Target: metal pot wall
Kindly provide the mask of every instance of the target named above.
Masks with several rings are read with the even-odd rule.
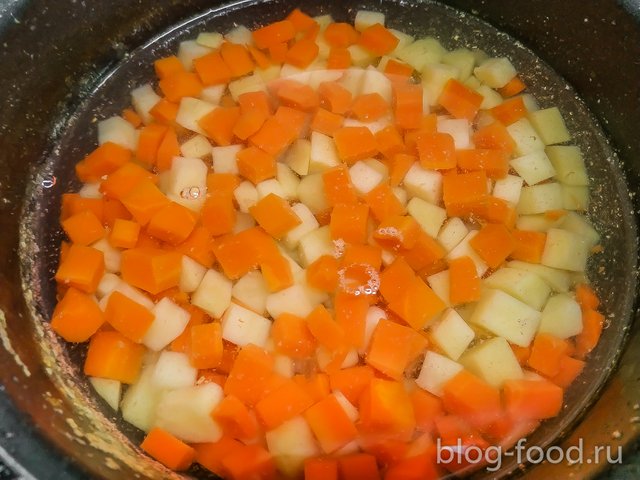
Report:
[[[160,477],[174,476],[134,450],[141,433],[116,421],[114,415],[90,398],[89,389],[75,367],[82,348],[65,349],[52,340],[38,318],[50,315],[54,291],[50,268],[57,258],[55,228],[61,192],[71,184],[71,167],[94,140],[90,133],[74,136],[75,145],[64,140],[69,127],[80,131],[76,108],[95,101],[107,112],[110,104],[103,98],[91,98],[91,92],[119,62],[127,62],[127,54],[178,23],[220,3],[201,0],[129,1],[19,0],[0,4],[0,88],[4,95],[0,120],[0,342],[0,456],[16,471],[39,479]],[[610,324],[574,397],[576,407],[571,412],[571,422],[553,424],[537,437],[541,443],[558,440],[564,449],[582,440],[586,453],[600,445],[623,446],[626,452],[635,448],[640,426],[631,419],[637,418],[640,395],[640,331],[626,322],[635,314],[637,242],[634,212],[640,211],[637,197],[640,175],[640,2],[532,0],[528,2],[449,0],[444,3],[483,20],[521,41],[573,87],[607,137],[584,138],[585,143],[608,141],[616,154],[596,161],[591,172],[604,190],[596,202],[595,220],[606,227],[610,249],[600,265],[607,271],[595,284],[604,295],[605,310],[611,314]],[[341,18],[363,6],[389,8],[390,17],[418,32],[431,21],[424,12],[435,7],[419,2],[322,2],[241,2],[207,17],[228,27],[236,20],[251,27],[282,15],[295,5],[314,13],[328,11]],[[603,471],[604,462],[589,462],[574,466],[546,464],[527,469],[526,478],[585,478]],[[107,88],[98,90],[100,96],[122,86],[107,78]],[[150,46],[137,59],[156,51]]]

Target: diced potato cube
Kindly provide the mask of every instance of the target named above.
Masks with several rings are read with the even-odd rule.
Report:
[[[88,377],[94,389],[99,396],[104,399],[107,404],[115,411],[118,411],[122,388],[121,381],[97,377]]]
[[[547,183],[524,187],[522,188],[520,198],[517,206],[517,210],[520,215],[537,214],[546,212],[552,210],[557,210],[562,209],[563,205],[562,190],[561,185],[555,181]]]
[[[354,163],[349,170],[349,175],[353,186],[358,194],[363,195],[368,193],[381,183],[384,179],[384,175],[378,170],[374,168],[364,161],[359,161]]]
[[[543,311],[540,325],[539,332],[544,333],[548,333],[560,338],[564,339],[572,337],[580,333],[583,328],[581,308],[574,298],[566,294],[557,294],[549,299]]]
[[[362,356],[366,353],[370,344],[373,333],[376,327],[381,319],[387,319],[387,315],[385,311],[380,308],[376,306],[370,306],[367,312],[365,319],[365,329],[364,340],[363,345],[359,352]]]
[[[410,44],[414,42],[414,38],[406,33],[393,28],[389,28],[390,31],[399,41],[393,53],[394,55],[398,51],[402,49]]]
[[[243,276],[233,285],[232,292],[232,298],[258,314],[263,315],[266,313],[266,300],[270,292],[262,275],[259,271],[250,271]]]
[[[310,299],[304,287],[295,283],[290,287],[271,294],[267,297],[266,306],[267,311],[272,318],[276,318],[284,313],[288,313],[302,317],[308,316],[315,306]]]
[[[409,44],[402,49],[398,49],[394,52],[401,60],[410,65],[416,70],[421,72],[427,64],[438,64],[441,60],[446,51],[437,39],[430,37],[426,37]]]
[[[308,175],[311,155],[311,142],[306,139],[297,139],[289,148],[284,155],[283,162],[290,167],[293,171],[302,176]]]
[[[431,337],[433,341],[447,356],[453,360],[457,360],[467,348],[475,336],[474,332],[454,309],[447,309],[436,323],[431,328]]]
[[[304,461],[308,458],[317,456],[321,453],[314,436],[310,428],[303,416],[298,416],[285,422],[274,429],[266,432],[265,437],[267,446],[270,453],[273,457],[278,469],[285,475],[292,478],[297,476],[304,469]]]
[[[160,351],[181,334],[184,330],[189,322],[190,316],[189,312],[179,306],[166,297],[162,299],[153,307],[154,319],[152,323],[142,339],[143,344],[153,351]]]
[[[533,272],[507,267],[503,267],[494,272],[491,276],[487,277],[483,282],[486,287],[501,290],[529,305],[536,310],[541,310],[545,304],[551,292],[550,286],[540,277]]]
[[[228,173],[236,175],[239,174],[236,157],[239,152],[243,149],[243,145],[230,145],[226,146],[217,146],[212,148],[213,168],[214,173]]]
[[[223,433],[221,427],[213,420],[211,413],[224,397],[222,389],[218,384],[210,382],[190,387],[167,391],[163,393],[157,407],[154,426],[162,428],[185,442],[198,443],[217,442],[221,438]]]
[[[410,168],[407,172],[404,178],[404,186],[408,193],[412,197],[417,197],[436,205],[440,204],[442,199],[442,174],[438,171],[423,169],[417,161]]]
[[[352,67],[345,70],[341,79],[340,84],[345,88],[350,91],[353,97],[360,95],[365,76],[365,69]]]
[[[232,229],[232,233],[235,234],[251,228],[256,226],[255,219],[249,214],[245,212],[237,212],[236,217],[236,221]]]
[[[223,43],[224,39],[223,35],[217,32],[202,32],[197,35],[196,41],[198,44],[212,49],[216,49],[220,47]]]
[[[180,102],[176,118],[176,123],[188,130],[204,135],[205,133],[203,129],[199,126],[198,121],[203,117],[214,110],[216,106],[208,102],[196,98],[188,97],[183,97]]]
[[[574,212],[569,212],[562,217],[556,224],[557,227],[575,233],[587,242],[591,246],[597,245],[600,240],[600,235],[593,227],[587,218]]]
[[[179,287],[181,291],[188,293],[194,292],[200,284],[207,270],[204,266],[200,264],[188,256],[184,255],[182,257],[182,266]]]
[[[362,83],[361,94],[378,93],[390,106],[392,102],[392,87],[391,80],[384,74],[380,72],[373,66],[369,66],[366,70]]]
[[[261,200],[267,196],[273,194],[277,196],[282,198],[286,198],[286,194],[284,189],[277,179],[273,178],[271,179],[265,180],[255,185],[258,196],[258,200]]]
[[[469,242],[478,234],[478,230],[472,230],[461,240],[459,244],[448,253],[446,259],[451,260],[464,256],[470,257],[474,262],[479,277],[482,277],[488,269],[488,266],[476,252],[470,244]]]
[[[575,186],[587,186],[589,182],[583,157],[580,148],[576,146],[548,146],[545,151],[549,159],[553,165],[556,171],[556,179],[563,184]]]
[[[384,26],[385,24],[385,15],[380,12],[365,10],[358,10],[355,16],[354,25],[356,30],[360,32],[373,25],[378,23]]]
[[[418,223],[424,231],[432,237],[437,237],[443,224],[447,217],[446,211],[442,208],[417,197],[413,197],[407,204],[407,211]]]
[[[319,173],[341,164],[333,138],[314,130],[311,134],[310,159],[308,173]]]
[[[102,238],[96,242],[91,245],[91,247],[103,252],[104,262],[105,266],[105,270],[110,273],[116,273],[120,272],[121,262],[121,258],[122,254],[120,249],[114,248],[106,238]]]
[[[303,203],[315,214],[323,213],[328,210],[329,206],[326,197],[324,189],[324,182],[322,174],[318,173],[304,176],[301,180],[298,186],[298,198]]]
[[[585,186],[578,186],[564,185],[563,183],[562,188],[563,208],[567,210],[578,211],[584,211],[588,210],[589,204],[589,189]]]
[[[437,239],[447,252],[451,252],[468,234],[469,230],[463,221],[458,217],[451,217],[445,221],[438,234]]]
[[[121,404],[121,411],[123,419],[141,430],[147,432],[151,429],[154,423],[156,413],[156,409],[161,397],[163,390],[156,385],[152,380],[155,364],[150,364],[145,366],[136,382],[128,386],[123,396]]]
[[[544,214],[532,214],[530,215],[519,215],[516,221],[516,228],[519,230],[531,231],[546,232],[550,228],[555,227],[556,220]]]
[[[228,85],[229,91],[234,101],[238,102],[238,97],[244,93],[255,92],[263,92],[268,93],[265,81],[266,81],[263,77],[258,74],[253,74],[231,81]]]
[[[212,147],[207,138],[201,135],[196,135],[191,138],[185,142],[180,146],[181,152],[182,157],[198,158],[202,158],[211,154]]]
[[[443,388],[446,383],[463,369],[462,365],[444,356],[432,351],[427,351],[423,363],[419,376],[416,380],[416,384],[421,388],[437,396],[442,396]]]
[[[564,230],[553,228],[548,230],[545,246],[541,260],[541,264],[550,267],[567,270],[581,272],[585,271],[587,261],[590,251],[590,246],[588,242],[577,234]]]
[[[554,292],[567,292],[571,285],[571,278],[569,272],[542,265],[519,261],[510,261],[507,265],[513,268],[529,271],[539,276],[547,282]]]
[[[162,98],[156,93],[151,84],[146,84],[132,90],[131,94],[132,104],[136,112],[142,119],[143,123],[148,124],[152,122],[153,118],[150,113],[150,111]]]
[[[290,167],[283,163],[277,163],[277,170],[276,179],[281,186],[286,199],[291,201],[297,199],[298,193],[298,186],[300,182],[300,178],[294,173]]]
[[[474,69],[475,76],[481,81],[492,88],[502,88],[517,74],[516,70],[509,59],[505,57],[500,57],[498,58],[490,58],[482,62],[479,66]]]
[[[471,76],[476,62],[475,55],[469,50],[465,48],[461,48],[444,53],[442,57],[442,63],[456,67],[459,73],[457,80],[464,81]]]
[[[495,337],[485,341],[469,350],[460,358],[460,363],[466,368],[496,388],[501,388],[505,381],[519,379],[523,378],[523,372],[513,351],[506,340],[501,337]]]
[[[500,290],[487,289],[483,293],[481,299],[477,304],[469,320],[471,323],[486,329],[498,336],[503,337],[510,342],[523,347],[527,347],[531,343],[539,325],[541,313],[528,305]]]
[[[174,157],[166,181],[166,193],[173,196],[177,202],[186,207],[198,211],[204,203],[207,191],[207,185],[206,180],[208,172],[208,167],[200,158]],[[192,192],[197,192],[196,196],[191,194],[187,196],[183,195],[183,191]]]
[[[265,346],[269,338],[271,323],[267,318],[237,304],[231,303],[224,313],[221,320],[222,326],[222,338],[239,346],[244,346],[249,344],[253,344],[261,347]]]
[[[480,108],[486,110],[497,106],[501,104],[503,100],[502,96],[497,92],[491,88],[486,85],[482,84],[473,89],[483,97],[483,99]],[[469,79],[475,79],[475,77],[469,77]]]
[[[453,66],[439,63],[426,63],[422,71],[422,83],[424,90],[423,94],[428,105],[433,106],[438,104],[438,100],[443,90],[446,83],[451,79],[457,79],[459,76],[459,72],[457,68]],[[408,48],[412,48],[411,44]]]
[[[293,249],[297,247],[302,237],[303,237],[308,233],[313,231],[319,228],[319,224],[312,212],[304,203],[295,203],[291,208],[301,221],[301,223],[286,233],[284,239],[284,243],[288,248]]]
[[[530,112],[528,115],[529,120],[540,135],[543,141],[546,145],[550,145],[569,141],[571,138],[559,109],[555,106],[550,108]]]
[[[507,126],[507,130],[514,141],[516,145],[514,154],[521,156],[539,150],[544,150],[545,144],[543,143],[539,134],[533,127],[527,118],[522,118]]]
[[[239,210],[244,213],[248,213],[250,208],[258,202],[258,192],[255,186],[251,182],[247,181],[242,181],[234,191],[234,197],[238,205]]]
[[[120,116],[114,116],[98,122],[98,144],[101,145],[108,142],[114,143],[132,151],[136,151],[138,139],[136,130],[133,125]]]
[[[232,287],[232,282],[225,276],[216,270],[209,269],[191,298],[191,303],[200,308],[215,318],[220,318],[231,303]]]
[[[554,176],[556,172],[553,166],[544,151],[537,150],[528,154],[521,156],[510,161],[510,165],[528,185],[535,185]]]
[[[164,389],[175,389],[187,387],[195,385],[198,371],[191,364],[188,355],[184,353],[171,351],[163,351],[160,354],[153,370],[152,381],[157,387]]]
[[[180,42],[177,55],[183,66],[188,71],[193,71],[193,60],[196,58],[201,57],[213,51],[213,49],[198,43],[194,39]]]
[[[521,177],[513,175],[506,175],[508,176],[496,180],[493,188],[492,195],[498,198],[500,198],[514,205],[516,205],[519,201],[523,184],[523,180]]]
[[[219,105],[220,101],[226,90],[226,85],[210,85],[212,86],[207,86],[202,89],[200,95],[201,99],[214,105]]]
[[[237,44],[253,45],[253,39],[252,32],[246,26],[242,25],[238,25],[229,31],[225,36],[227,41]]]
[[[471,135],[471,127],[469,121],[465,119],[456,119],[439,116],[437,119],[437,132],[444,133],[451,135],[454,141],[455,150],[462,149],[467,149],[472,148]]]

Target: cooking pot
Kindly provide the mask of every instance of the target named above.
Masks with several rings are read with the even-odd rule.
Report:
[[[150,58],[167,51],[205,25],[224,32],[236,23],[252,27],[280,18],[296,5],[311,14],[332,13],[336,19],[351,19],[360,7],[385,11],[391,25],[414,34],[436,34],[447,47],[462,46],[461,41],[494,52],[508,52],[522,69],[533,92],[549,105],[560,104],[577,142],[586,150],[593,189],[592,219],[603,234],[604,251],[593,259],[590,270],[607,316],[607,327],[583,374],[569,392],[563,416],[545,423],[529,440],[531,445],[583,446],[583,461],[570,466],[567,462],[524,465],[505,460],[499,473],[476,472],[482,478],[512,475],[533,478],[586,478],[599,474],[608,466],[603,455],[596,461],[593,447],[609,445],[615,461],[618,446],[624,449],[623,457],[635,448],[640,429],[640,332],[634,327],[638,241],[636,233],[637,192],[640,176],[640,1],[530,0],[526,2],[451,0],[440,3],[401,0],[300,2],[243,0],[223,6],[209,0],[111,0],[107,2],[68,0],[13,0],[0,5],[0,87],[4,95],[0,118],[0,397],[0,456],[15,472],[29,478],[179,478],[139,452],[140,432],[120,421],[92,392],[79,370],[83,346],[68,347],[57,341],[44,324],[53,309],[56,294],[53,279],[61,236],[57,225],[61,192],[73,187],[73,166],[96,142],[92,120],[120,111],[128,101],[126,91],[150,78]],[[542,82],[553,87],[545,91]]]

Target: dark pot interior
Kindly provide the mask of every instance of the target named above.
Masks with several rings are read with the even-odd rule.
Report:
[[[0,335],[4,348],[0,348],[0,457],[37,478],[126,478],[171,475],[135,451],[141,434],[116,422],[114,414],[88,397],[88,387],[78,374],[75,359],[82,356],[82,348],[67,349],[52,338],[40,322],[50,314],[54,299],[53,272],[57,256],[59,195],[72,184],[72,164],[90,149],[96,134],[87,126],[95,109],[103,116],[118,111],[126,104],[125,92],[149,76],[149,57],[174,46],[177,40],[194,36],[187,30],[208,23],[225,32],[236,21],[249,27],[278,18],[296,5],[314,14],[329,12],[345,20],[361,7],[386,10],[391,24],[412,33],[437,34],[448,47],[460,46],[441,33],[461,21],[459,15],[440,6],[415,2],[322,2],[242,2],[221,11],[201,0],[80,2],[17,1],[0,9],[1,59],[0,84],[7,94],[0,116],[0,253]],[[587,462],[587,454],[598,444],[634,448],[639,432],[636,418],[640,392],[640,333],[629,325],[635,311],[637,241],[634,212],[640,210],[635,194],[640,176],[640,141],[636,132],[640,121],[640,30],[638,1],[628,3],[537,0],[526,2],[455,0],[444,2],[511,35],[547,63],[531,62],[531,52],[512,45],[510,38],[499,40],[499,48],[512,54],[526,71],[540,72],[562,92],[551,97],[532,81],[531,88],[542,101],[572,112],[568,125],[578,134],[575,140],[588,152],[589,170],[596,186],[592,218],[603,233],[605,252],[592,263],[592,272],[603,269],[596,281],[610,324],[584,375],[569,394],[565,416],[548,424],[529,439],[531,444],[545,445],[557,439],[564,448],[583,440],[586,462],[574,466],[545,464],[527,469],[526,478],[584,478],[604,470],[604,462]],[[209,14],[152,44],[147,43],[169,28],[213,8]],[[490,51],[495,39],[490,33],[465,38]],[[521,472],[516,464],[504,461],[505,471]],[[574,88],[564,91],[562,79]],[[46,188],[53,175],[57,185]]]

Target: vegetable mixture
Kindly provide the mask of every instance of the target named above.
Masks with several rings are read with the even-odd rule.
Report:
[[[147,433],[140,448],[170,469],[185,470],[194,462],[226,479],[303,478],[307,480],[430,479],[468,467],[462,462],[437,463],[436,445],[505,446],[533,431],[541,421],[562,413],[564,392],[579,375],[604,326],[599,301],[584,275],[588,257],[599,249],[599,237],[583,214],[588,208],[588,178],[580,149],[573,144],[558,108],[538,105],[509,60],[466,49],[447,51],[435,38],[415,38],[385,26],[384,14],[359,10],[353,25],[322,16],[313,18],[296,9],[285,19],[251,31],[241,26],[225,34],[206,32],[180,44],[178,53],[153,62],[158,79],[131,91],[132,107],[98,123],[98,147],[75,165],[82,189],[63,195],[61,225],[69,240],[63,242],[58,272],[59,298],[50,327],[67,342],[88,342],[84,371],[99,394],[127,421]]]

